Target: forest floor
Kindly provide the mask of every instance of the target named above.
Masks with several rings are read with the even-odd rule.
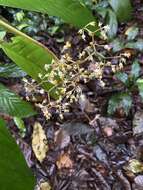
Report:
[[[139,190],[143,189],[143,103],[137,89],[133,89],[131,96],[132,98],[132,105],[127,115],[124,110],[125,102],[116,111],[111,117],[107,113],[109,99],[114,95],[120,92],[124,93],[125,91],[124,85],[116,78],[111,70],[107,67],[104,72],[104,81],[106,84],[105,88],[101,87],[97,80],[93,80],[86,84],[80,84],[86,98],[85,102],[75,104],[71,106],[69,113],[64,113],[62,121],[57,115],[53,113],[52,117],[48,122],[41,111],[38,115],[29,119],[25,119],[26,131],[25,136],[22,138],[17,127],[15,126],[14,122],[8,119],[11,132],[16,139],[22,150],[23,151],[28,164],[36,175],[38,183],[37,188],[38,190],[40,183],[48,182],[50,188],[54,190]],[[44,130],[48,141],[48,150],[44,161],[40,163],[36,158],[33,152],[31,144],[32,134],[35,121],[40,123]],[[118,62],[118,58],[116,58],[120,53],[130,55],[124,59],[126,59],[126,63],[121,71],[130,74],[132,64],[134,59],[138,59],[141,68],[140,73],[141,78],[143,75],[143,45],[141,44],[141,51],[135,48],[123,48],[115,53],[109,52],[111,59],[111,63],[116,65]],[[132,3],[134,3],[134,19],[126,24],[120,25],[118,29],[118,40],[121,41],[126,39],[125,31],[131,26],[137,24],[139,28],[139,32],[135,40],[143,38],[143,13],[141,9],[141,0],[137,0]],[[73,28],[72,31],[65,36],[65,41],[69,41],[72,46],[69,53],[76,59],[78,52],[83,49],[86,45],[80,40],[79,35]],[[0,79],[4,83],[8,85],[13,90],[25,98],[25,94],[23,90],[23,83],[18,79],[13,79],[9,81],[8,79]],[[44,38],[40,41],[55,52],[58,57],[61,53],[62,45],[58,45],[55,39],[53,39],[49,36],[46,40]],[[97,39],[98,44],[103,44],[102,40]],[[48,186],[44,188],[40,190],[48,190]]]

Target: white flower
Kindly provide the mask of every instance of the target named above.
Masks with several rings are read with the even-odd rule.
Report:
[[[101,21],[100,23],[99,21],[98,26],[101,27],[102,25]]]
[[[86,38],[86,37],[84,33],[82,34],[82,38],[85,42]]]
[[[44,68],[47,72],[49,68],[49,65],[47,64],[46,65],[45,63]]]
[[[109,25],[105,25],[107,26],[104,26],[104,29],[106,32],[110,30],[110,26]]]
[[[80,34],[83,34],[84,31],[81,29],[77,32]]]
[[[38,76],[41,80],[42,78],[42,74],[40,73],[39,72]]]
[[[41,93],[39,94],[44,94],[44,90],[42,89],[41,88],[39,92]]]
[[[111,50],[111,46],[106,44],[105,46],[104,44],[104,49],[108,50],[109,52]]]

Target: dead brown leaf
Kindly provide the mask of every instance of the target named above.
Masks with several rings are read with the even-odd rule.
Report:
[[[109,137],[113,135],[113,129],[110,127],[105,127],[103,130],[103,131],[105,134],[105,135]]]
[[[136,135],[143,133],[143,112],[137,112],[134,114],[133,125],[133,134]]]
[[[140,186],[142,190],[143,186],[143,175],[139,175],[137,176],[136,176],[134,180],[136,184]]]
[[[56,146],[58,146],[62,149],[68,146],[70,142],[70,137],[67,131],[63,129],[59,129],[55,134],[55,136],[54,140],[56,144]]]
[[[56,163],[56,164],[58,168],[58,169],[65,168],[72,168],[73,167],[73,163],[69,156],[69,154],[65,153],[63,154],[61,154],[59,158]]]
[[[89,113],[93,113],[95,110],[95,105],[91,103],[90,102],[85,95],[82,94],[79,98],[79,102],[80,108],[81,110],[86,112]]]

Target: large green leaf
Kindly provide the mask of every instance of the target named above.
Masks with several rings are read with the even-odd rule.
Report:
[[[109,0],[109,2],[111,6],[115,12],[120,22],[125,21],[127,21],[131,19],[132,17],[132,8],[130,0]]]
[[[44,68],[45,65],[51,63],[53,58],[51,53],[50,55],[43,47],[37,46],[37,44],[32,43],[28,40],[27,39],[20,36],[12,38],[12,42],[6,43],[2,43],[1,46],[4,51],[8,57],[12,59],[13,63],[14,62],[23,70],[34,79],[38,82],[42,84],[45,89],[47,91],[53,87],[53,85],[49,82],[41,83],[42,81],[38,74],[42,74],[43,76],[46,74],[47,74],[45,69]]]
[[[2,27],[9,32],[14,34],[17,37],[13,37],[10,42],[1,42],[1,47],[7,55],[10,58],[23,70],[34,79],[38,82],[41,83],[41,79],[39,78],[39,74],[42,74],[43,76],[48,73],[47,72],[44,67],[47,64],[51,64],[53,59],[54,60],[59,61],[55,54],[54,54],[47,48],[40,43],[35,40],[31,38],[25,34],[19,31],[2,20],[0,20],[0,26]],[[47,91],[53,87],[53,86],[54,85],[47,81],[46,83],[42,83],[43,86]],[[54,95],[56,94],[52,93],[53,96],[56,96]]]
[[[37,44],[32,43],[28,40],[27,39],[20,36],[12,38],[12,41],[8,43],[3,43],[1,44],[2,48],[9,58],[10,58],[20,67],[29,75],[36,80],[36,81],[41,82],[41,80],[39,77],[40,72],[42,75],[46,74],[46,72],[44,68],[45,64],[47,64],[51,63],[53,57],[46,51],[43,47],[37,46]],[[48,89],[48,86],[47,87]]]
[[[8,115],[22,118],[31,116],[35,114],[37,113],[33,110],[33,109],[31,105],[27,102],[21,99],[21,98],[1,84],[0,85],[0,112],[3,113],[8,114]]]
[[[95,21],[95,19],[92,15],[92,13],[77,0],[0,0],[0,5],[18,8],[24,9],[32,11],[42,12],[43,13],[47,13],[52,16],[56,16],[60,17],[65,21],[68,23],[70,23],[77,27],[81,28],[93,21]]]
[[[5,122],[1,119],[0,120],[0,189],[3,190],[33,190],[34,188],[35,183],[35,179],[27,165],[23,155],[12,137],[6,127],[6,126]]]

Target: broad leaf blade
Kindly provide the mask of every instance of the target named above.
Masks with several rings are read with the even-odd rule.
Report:
[[[92,15],[92,13],[77,0],[0,0],[0,5],[7,6],[11,7],[24,9],[32,11],[35,11],[51,15],[52,16],[56,16],[60,17],[65,21],[68,23],[72,24],[77,27],[82,28],[89,23],[93,21],[95,21],[95,19]]]
[[[31,105],[27,102],[21,99],[21,98],[1,84],[0,85],[0,112],[3,113],[8,114],[8,115],[22,118],[31,116],[36,114],[36,113],[33,109]]]
[[[113,115],[115,111],[119,108],[123,108],[127,116],[128,114],[128,113],[131,107],[132,103],[132,99],[130,95],[126,93],[120,93],[116,95],[113,95],[109,101],[108,106],[108,113],[109,115]]]
[[[35,183],[35,179],[27,165],[23,155],[22,154],[19,148],[12,137],[11,136],[8,130],[7,130],[5,122],[1,119],[0,120],[0,188],[3,190],[33,190],[34,188]]]
[[[32,77],[36,80],[39,80],[38,74],[41,73],[43,73],[44,67],[45,64],[50,63],[51,63],[52,59],[52,56],[45,51],[43,51],[44,49],[39,47],[35,44],[20,36],[12,38],[12,41],[8,43],[2,43],[2,48],[7,55],[20,67],[25,71]]]
[[[127,21],[131,19],[132,17],[132,8],[130,0],[109,0],[109,2],[114,11],[115,11],[116,15],[118,18],[120,22]]]
[[[47,72],[44,67],[47,64],[51,64],[53,60],[57,62],[59,61],[55,54],[53,53],[46,47],[42,44],[23,33],[10,25],[6,22],[2,20],[0,20],[0,26],[6,30],[7,31],[17,36],[13,37],[11,42],[1,42],[1,47],[7,55],[10,58],[23,70],[29,75],[43,86],[46,91],[50,90],[54,85],[50,82],[47,81],[43,83],[43,82],[40,77],[39,79],[39,74],[43,74],[41,75],[44,76],[48,73]],[[54,97],[57,97],[57,93],[53,91],[52,90],[50,94]]]
[[[29,40],[20,36],[12,38],[12,42],[6,43],[2,43],[2,48],[9,58],[11,58],[13,62],[14,62],[23,70],[34,79],[38,82],[41,83],[41,79],[39,78],[39,74],[42,74],[43,76],[46,74],[47,74],[44,68],[45,64],[51,64],[53,58],[52,55],[47,52],[43,47],[37,46],[37,44],[32,43],[31,44]],[[53,87],[53,85],[47,81],[43,86],[47,91],[51,88]]]

